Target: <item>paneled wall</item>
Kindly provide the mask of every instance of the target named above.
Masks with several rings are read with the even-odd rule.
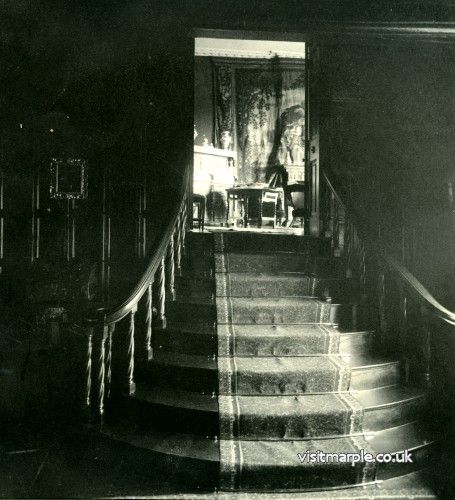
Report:
[[[454,287],[454,221],[449,202],[449,182],[453,182],[454,173],[453,160],[455,153],[455,101],[453,91],[455,85],[454,46],[449,44],[418,41],[366,41],[362,43],[324,45],[321,54],[320,106],[321,110],[321,165],[336,175],[339,186],[352,195],[367,227],[381,227],[381,240],[422,279],[425,284],[448,306],[455,306]]]

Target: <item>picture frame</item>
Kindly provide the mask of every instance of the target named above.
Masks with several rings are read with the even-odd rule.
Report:
[[[50,190],[50,197],[54,199],[85,199],[87,196],[87,160],[78,158],[52,158],[50,162],[50,173],[51,177]]]

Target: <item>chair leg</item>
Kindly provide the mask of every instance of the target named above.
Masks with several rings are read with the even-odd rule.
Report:
[[[203,233],[204,230],[205,218],[205,201],[204,199],[201,203],[201,207],[200,216],[199,226]]]

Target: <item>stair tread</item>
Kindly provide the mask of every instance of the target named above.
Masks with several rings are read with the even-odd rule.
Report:
[[[394,453],[406,450],[410,450],[425,445],[430,444],[434,441],[426,438],[427,433],[423,426],[417,422],[411,422],[395,427],[385,429],[365,436],[370,445],[376,453]]]
[[[238,324],[232,325],[235,331],[235,336],[256,337],[275,337],[273,336],[286,337],[295,336],[297,337],[309,335],[316,336],[320,334],[325,330],[333,331],[333,333],[338,333],[342,336],[359,334],[360,335],[370,334],[370,331],[346,332],[340,332],[329,323],[301,323],[297,324]],[[158,328],[154,331],[171,335],[175,332],[193,334],[211,335],[215,334],[213,330],[190,330],[186,323],[171,322],[166,329]],[[219,330],[218,336],[223,335]]]
[[[237,395],[243,414],[254,414],[263,413],[270,414],[309,413],[316,414],[321,413],[321,409],[326,409],[333,403],[339,401],[339,395],[331,392],[326,394],[272,395]],[[166,388],[138,386],[134,398],[156,404],[199,411],[218,412],[218,399],[211,395],[175,389]],[[420,389],[401,386],[394,386],[382,388],[350,392],[365,410],[377,408],[387,405],[393,405],[424,398],[426,394]],[[221,399],[227,396],[217,396]]]
[[[181,408],[211,412],[218,412],[218,407],[217,398],[210,395],[194,392],[167,388],[138,386],[135,394],[133,397],[136,399],[147,401],[152,403]]]
[[[212,439],[196,434],[189,434],[167,431],[156,429],[149,431],[140,430],[132,426],[125,423],[110,425],[104,424],[102,433],[112,439],[124,442],[139,448],[144,448],[155,452],[182,457],[196,459],[204,461],[215,462],[219,460],[219,451],[218,444]]]
[[[342,357],[337,354],[333,355],[286,356],[262,357],[245,357],[235,356],[238,371],[244,370],[262,372],[270,372],[293,371],[304,366],[308,368],[320,366],[323,364],[333,367],[334,365],[329,358],[336,358],[339,364]],[[192,368],[196,368],[214,370],[218,369],[218,360],[207,356],[203,356],[162,351],[157,351],[155,359],[153,363]]]
[[[404,386],[402,385],[395,385],[397,386],[383,387],[376,389],[365,390],[354,393],[355,398],[362,404],[362,406],[366,409],[395,404],[426,397],[426,393],[422,389]]]
[[[307,451],[312,452],[320,451],[324,453],[350,453],[357,452],[364,442],[361,436],[354,437],[340,436],[341,437],[297,440],[280,440],[276,441],[262,440],[234,440],[242,448],[243,465],[248,465],[268,467],[272,466],[283,467],[299,467],[303,465],[298,458],[298,453],[302,454]],[[397,453],[401,451],[414,449],[421,446],[431,445],[433,443],[424,439],[421,428],[413,423],[377,432],[373,437],[366,436],[367,441],[374,453]],[[225,445],[231,440],[221,440],[221,445]],[[333,468],[344,464],[332,464]]]
[[[350,365],[353,370],[359,369],[372,368],[383,365],[393,364],[397,364],[400,362],[396,359],[385,356],[374,354],[367,353],[365,354],[343,355],[343,360]]]

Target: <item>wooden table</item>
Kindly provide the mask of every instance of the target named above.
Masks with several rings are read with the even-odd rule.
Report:
[[[239,186],[226,189],[227,195],[227,209],[226,220],[228,226],[232,225],[237,226],[237,220],[236,211],[240,207],[240,217],[245,228],[255,221],[260,228],[265,222],[271,222],[275,229],[277,212],[277,202],[280,195],[283,201],[283,192],[282,188],[271,188],[266,185],[253,185],[251,186]]]

